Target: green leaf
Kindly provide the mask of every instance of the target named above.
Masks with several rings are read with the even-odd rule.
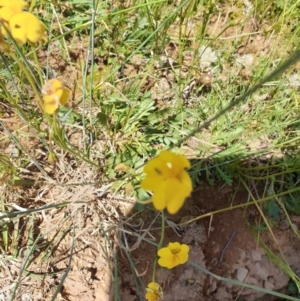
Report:
[[[97,114],[97,118],[100,123],[101,124],[106,127],[108,124],[108,118],[106,114],[102,112],[100,112]]]
[[[275,220],[279,220],[279,216],[280,212],[281,211],[279,207],[274,200],[273,200],[269,202],[267,206],[267,212],[269,216],[274,218]]]
[[[145,190],[141,188],[137,188],[136,191],[136,195],[138,200],[141,201],[145,201],[149,200],[150,196],[149,195]]]
[[[222,179],[223,180],[225,181],[228,186],[231,186],[233,181],[231,177],[230,179],[230,176],[223,171],[222,170],[222,169],[217,166],[216,167],[216,168],[218,172],[218,173]]]
[[[150,198],[148,194],[145,190],[141,188],[137,188],[136,191],[136,196],[139,201],[145,201],[150,199],[148,198]],[[144,205],[140,203],[136,202],[135,206],[136,210],[141,211],[144,209]]]
[[[237,140],[239,139],[244,131],[244,129],[243,127],[239,127],[234,130],[230,132],[228,132],[218,136],[217,140],[216,138],[216,143],[220,145],[221,144],[230,144],[232,141]]]
[[[288,291],[289,293],[294,295],[298,293],[298,289],[296,284],[294,283],[296,282],[290,281],[288,285]]]
[[[65,107],[61,107],[59,111],[58,116],[62,122],[64,122],[68,124],[74,124],[78,122],[78,120],[81,120],[82,116],[74,111],[69,109],[70,108]]]

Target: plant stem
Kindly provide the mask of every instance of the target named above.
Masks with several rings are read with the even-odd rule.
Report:
[[[24,65],[22,61],[15,56],[14,53],[10,53],[11,59],[18,63],[20,69],[24,72],[26,77],[30,84],[34,92],[38,99],[37,104],[40,110],[43,112],[42,101],[42,99],[39,90],[38,90],[33,78],[32,77],[30,73],[29,73],[27,69]]]
[[[162,223],[161,234],[161,238],[158,246],[158,250],[161,248],[164,240],[165,228],[165,221],[164,212],[163,210],[161,214],[162,218]]]
[[[157,259],[156,257],[153,267],[152,282],[155,282],[156,271],[157,263]]]
[[[37,66],[37,71],[39,76],[40,84],[38,85],[41,89],[41,87],[43,83],[43,76],[41,70],[40,64],[38,59],[36,49],[34,44],[32,43],[31,42],[31,46],[33,54],[34,60]]]
[[[49,147],[50,153],[55,153],[53,152],[52,143],[52,136],[54,132],[56,129],[56,117],[57,113],[55,111],[55,114],[53,116],[52,124],[51,124],[49,132]]]
[[[165,233],[165,222],[164,211],[161,212],[162,219],[161,236],[160,242],[159,242],[158,246],[158,250],[161,249],[164,239]],[[153,282],[155,282],[156,271],[157,263],[157,257],[156,257],[153,268],[152,281]]]

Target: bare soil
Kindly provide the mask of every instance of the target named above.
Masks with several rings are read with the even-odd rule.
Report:
[[[255,239],[249,228],[261,223],[258,212],[254,207],[249,207],[242,209],[237,209],[214,215],[213,218],[205,218],[178,228],[174,232],[173,228],[167,228],[164,245],[176,241],[188,244],[190,248],[190,261],[219,276],[237,280],[275,291],[286,292],[289,277],[270,261],[264,250]],[[220,281],[187,264],[168,270],[158,267],[156,281],[163,286],[164,300],[180,301],[191,300],[210,300],[221,301],[242,299],[247,301],[260,300],[268,301],[275,300],[274,296]],[[247,202],[247,193],[240,191],[233,196],[233,190],[227,187],[210,187],[202,184],[194,193],[192,197],[178,214],[167,218],[177,224],[186,222],[197,216],[231,206]],[[145,284],[151,282],[156,248],[143,241],[139,247],[131,254],[137,269],[137,276],[141,278]],[[299,258],[300,260],[299,243],[290,229],[281,230],[275,228],[274,232],[279,244],[285,255],[287,261],[295,273],[299,275],[300,269]],[[122,280],[121,293],[121,300],[131,301],[138,300],[137,293],[128,261],[123,260],[119,276]],[[262,236],[266,244],[278,256],[278,247],[266,231]],[[156,244],[159,240],[160,231],[152,233],[156,239]],[[150,217],[147,224],[151,223]]]
[[[128,301],[144,300],[144,288],[152,278],[153,265],[157,248],[146,241],[137,239],[136,234],[157,244],[160,238],[160,217],[153,223],[157,213],[147,209],[136,213],[132,208],[134,204],[133,200],[118,198],[109,194],[102,195],[101,192],[91,186],[74,186],[69,188],[56,186],[50,188],[40,187],[38,191],[23,188],[21,192],[28,202],[23,202],[22,207],[32,208],[44,205],[40,203],[30,203],[31,194],[43,195],[43,202],[50,204],[56,199],[60,202],[72,200],[68,207],[50,210],[45,213],[35,215],[32,235],[30,218],[21,218],[19,226],[22,230],[18,244],[20,253],[17,259],[6,260],[4,266],[0,268],[0,300],[10,300],[16,281],[20,281],[16,294],[16,300],[51,300],[64,275],[67,276],[56,299],[70,301],[113,300],[117,293],[121,300]],[[167,225],[164,245],[176,241],[187,244],[190,248],[189,261],[216,275],[247,283],[271,290],[286,293],[289,279],[277,266],[272,263],[249,229],[261,226],[261,216],[255,207],[251,206],[238,209],[229,209],[232,205],[247,204],[248,194],[235,186],[210,186],[202,182],[178,214],[171,216],[167,214]],[[273,296],[218,280],[188,263],[169,270],[157,267],[156,281],[162,285],[165,301],[206,300],[224,301],[228,300],[262,301],[276,300]],[[291,268],[296,274],[300,276],[300,243],[291,229],[287,227],[274,227],[273,231],[277,243],[268,231],[259,232],[263,242],[278,256],[280,248]],[[28,241],[31,234],[35,240],[39,233],[43,235],[25,272],[20,272],[30,249]],[[298,230],[300,226],[300,217],[292,216],[293,227]],[[86,169],[84,175],[92,181],[97,176],[90,170]],[[224,213],[208,214],[224,208],[229,208]],[[207,213],[207,217],[190,222],[194,218]],[[75,177],[73,169],[68,171],[80,182],[81,173]],[[132,259],[131,265],[127,257]]]

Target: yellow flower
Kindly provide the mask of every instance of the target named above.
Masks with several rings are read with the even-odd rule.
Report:
[[[13,38],[20,44],[23,45],[28,41],[32,43],[36,43],[42,40],[47,42],[46,30],[44,25],[36,16],[29,12],[22,12],[12,16],[9,21],[9,29]]]
[[[190,163],[185,156],[179,154],[175,154],[167,150],[162,150],[158,156],[147,162],[144,168],[146,175],[145,179],[141,183],[141,187],[145,189],[153,192],[153,199],[152,197],[153,204],[156,210],[162,210],[166,207],[170,214],[175,214],[182,206],[185,199],[192,193],[192,184],[190,176],[184,169],[190,167]]]
[[[163,299],[163,294],[162,289],[158,283],[152,282],[150,283],[149,283],[147,288],[146,289],[146,294],[145,296],[146,300],[151,301],[159,301]]]
[[[173,243],[169,243],[168,247],[162,248],[158,250],[157,254],[160,258],[159,257],[158,263],[160,266],[165,267],[169,269],[171,269],[177,266],[178,265],[183,264],[187,262],[188,258],[189,247],[187,245],[178,243],[179,242],[175,242]]]
[[[0,17],[1,21],[5,21],[8,22],[13,15],[17,14],[22,12],[24,7],[27,6],[27,3],[23,1],[19,0],[0,0]]]
[[[65,105],[67,104],[70,92],[69,91],[63,84],[60,80],[56,79],[52,79],[47,82],[46,82],[42,88],[42,91],[44,103],[44,111],[49,114],[54,114],[57,109],[58,109],[60,105]]]
[[[0,0],[0,23],[2,23],[1,29],[1,33],[6,36],[6,27],[8,30],[9,25],[9,21],[13,15],[17,14],[22,12],[24,7],[27,6],[27,3],[23,1],[19,0],[11,1],[13,0]]]

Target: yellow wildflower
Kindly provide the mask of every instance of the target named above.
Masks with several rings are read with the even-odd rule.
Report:
[[[158,283],[152,282],[150,283],[149,283],[147,288],[146,289],[146,294],[145,296],[146,300],[151,301],[159,301],[163,299],[163,294],[162,289]]]
[[[29,12],[22,12],[12,16],[9,21],[9,29],[13,38],[20,44],[23,45],[28,41],[32,43],[36,43],[42,40],[47,41],[46,29],[44,25],[36,16]]]
[[[169,269],[171,269],[177,266],[178,265],[186,263],[188,259],[189,246],[185,245],[186,244],[181,244],[177,242],[173,242],[175,243],[169,243],[168,247],[162,248],[158,250],[157,254],[160,258],[159,257],[158,263],[160,266],[165,267]]]
[[[63,84],[60,80],[56,79],[52,79],[47,82],[46,82],[42,88],[42,91],[44,103],[44,111],[49,114],[54,114],[57,109],[58,109],[60,105],[65,105],[67,104],[70,92]]]
[[[146,175],[145,179],[141,183],[141,187],[145,189],[153,192],[153,199],[152,197],[153,204],[156,210],[162,210],[166,207],[170,214],[174,214],[183,206],[184,200],[192,193],[192,183],[189,175],[184,168],[190,168],[190,163],[185,156],[179,154],[175,154],[167,150],[162,150],[158,156],[147,162],[144,168]]]
[[[24,7],[27,6],[27,3],[23,1],[19,0],[13,0],[15,1],[9,0],[0,0],[0,20],[8,22],[11,18],[14,15],[22,12]]]

